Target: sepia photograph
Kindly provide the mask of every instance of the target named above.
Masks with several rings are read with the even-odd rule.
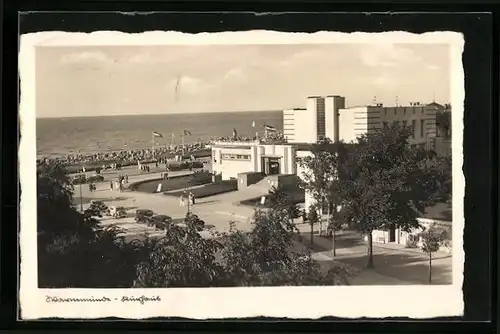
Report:
[[[323,309],[304,313],[305,317],[336,315],[339,309],[357,310],[362,317],[369,307],[396,310],[385,315],[400,315],[408,298],[436,298],[436,310],[448,302],[453,314],[460,314],[463,261],[462,235],[463,225],[462,122],[464,90],[461,56],[464,41],[459,33],[438,32],[420,35],[406,33],[354,34],[329,33],[299,34],[257,31],[249,32],[192,35],[170,32],[135,34],[104,32],[85,34],[54,32],[21,36],[20,68],[21,78],[21,259],[21,308],[34,317],[80,314],[84,317],[113,316],[134,317],[161,316],[214,317],[273,315],[296,317],[299,309],[317,300]],[[328,303],[329,295],[340,292],[335,307]],[[345,304],[363,294],[362,306]]]

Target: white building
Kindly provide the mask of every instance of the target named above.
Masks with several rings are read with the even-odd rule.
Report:
[[[434,147],[433,141],[436,136],[436,113],[439,109],[439,105],[435,103],[424,105],[417,102],[409,104],[411,106],[401,106],[385,107],[381,104],[378,104],[370,106],[352,107],[339,110],[339,125],[340,139],[346,142],[356,141],[357,138],[363,134],[368,134],[372,131],[376,131],[393,124],[411,128],[412,134],[410,141],[410,145],[418,145],[430,149]]]
[[[452,227],[452,222],[451,205],[444,203],[438,203],[426,209],[417,220],[423,228],[416,228],[409,232],[402,231],[401,229],[397,228],[385,230],[374,230],[372,233],[373,242],[378,243],[393,243],[403,245],[407,245],[414,242],[414,247],[421,247],[423,242],[421,234],[424,230],[432,226],[437,227],[445,231],[446,231],[447,238],[442,246],[440,250],[449,252],[451,251]],[[365,235],[365,241],[368,239]]]
[[[289,143],[313,143],[323,138],[327,137],[334,141],[339,141],[339,135],[338,129],[339,125],[339,110],[345,107],[345,98],[340,96],[331,96],[323,97],[317,96],[307,97],[306,108],[301,108],[287,109],[283,110],[283,134]]]
[[[212,146],[212,170],[217,175],[221,175],[223,180],[236,179],[239,173],[256,172],[262,173],[266,175],[291,174],[296,174],[295,149],[294,145],[283,143],[268,143],[258,140],[253,141],[223,141],[215,142]]]
[[[436,103],[425,105],[413,101],[409,106],[400,106],[386,107],[381,104],[346,108],[344,96],[331,95],[325,97],[317,96],[307,97],[306,108],[288,109],[283,111],[284,135],[288,142],[296,144],[303,143],[314,143],[323,138],[328,138],[333,142],[354,142],[362,135],[379,130],[391,124],[397,124],[404,126],[411,127],[412,133],[410,140],[410,145],[418,145],[429,149],[434,148],[434,140],[436,136],[436,113],[446,108]],[[304,150],[296,150],[296,155],[298,159],[305,157],[312,154]],[[314,203],[312,197],[306,192],[305,209]],[[297,166],[297,176],[302,177],[304,171]]]

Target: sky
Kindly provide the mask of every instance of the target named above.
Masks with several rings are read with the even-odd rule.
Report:
[[[385,105],[404,104],[411,102],[429,103],[433,101],[444,103],[450,102],[450,65],[449,46],[438,44],[283,44],[278,45],[209,45],[127,46],[94,46],[68,47],[40,46],[36,48],[36,101],[37,117],[62,117],[141,114],[155,114],[266,110],[276,110],[305,107],[307,96],[328,95],[345,95],[347,107],[370,104],[374,101]]]

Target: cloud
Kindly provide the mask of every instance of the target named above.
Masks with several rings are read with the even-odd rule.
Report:
[[[230,70],[224,75],[223,80],[226,81],[245,81],[247,78],[246,72],[244,67],[238,67]]]
[[[301,63],[326,62],[331,62],[336,59],[334,54],[316,48],[308,50],[298,52],[283,60],[278,63],[278,66],[283,67],[292,67],[297,65]]]
[[[86,51],[84,52],[75,53],[64,55],[61,60],[62,63],[74,63],[91,62],[114,63],[117,61],[103,52],[97,51]]]
[[[377,44],[375,45],[363,46],[363,50],[360,55],[360,59],[366,66],[373,67],[396,67],[400,65],[413,64],[421,62],[422,58],[413,50],[409,48],[392,44]]]

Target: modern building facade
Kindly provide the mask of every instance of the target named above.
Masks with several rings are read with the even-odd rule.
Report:
[[[275,144],[269,143],[265,143],[259,140],[253,141],[223,141],[215,142],[212,146],[212,171],[217,175],[221,175],[222,180],[237,179],[239,173],[259,172],[265,175],[292,174],[296,174],[295,148],[292,144],[280,143]]]
[[[311,142],[315,140],[316,136],[316,118],[309,115],[306,108],[295,108],[293,109],[287,109],[283,111],[283,137],[290,143]]]
[[[283,118],[284,136],[289,143],[313,143],[323,138],[328,138],[334,142],[342,141],[347,142],[356,141],[360,136],[394,124],[411,128],[412,134],[409,144],[418,145],[430,149],[434,148],[434,139],[436,135],[436,113],[447,109],[438,103],[424,104],[413,102],[408,106],[385,106],[381,103],[373,105],[354,107],[346,107],[345,98],[338,95],[330,95],[325,97],[317,96],[307,97],[306,108],[299,108],[283,110]]]
[[[341,108],[345,108],[345,98],[340,96],[334,95],[325,97],[317,96],[312,96],[307,98],[306,104],[306,108],[301,108],[287,109],[283,110],[283,116],[284,136],[289,143],[313,143],[324,138],[329,138],[333,141],[338,141],[339,134],[338,129],[339,115],[338,113]]]
[[[288,109],[283,111],[284,136],[288,143],[303,146],[298,143],[314,143],[323,138],[328,138],[333,142],[343,141],[348,142],[355,142],[361,135],[368,134],[373,131],[378,131],[382,128],[397,124],[411,129],[410,144],[429,149],[436,149],[436,113],[449,108],[436,103],[424,104],[413,102],[406,106],[393,106],[387,107],[380,103],[372,105],[356,107],[346,107],[345,98],[337,94],[324,97],[318,96],[307,97],[306,108]],[[296,149],[296,159],[298,160],[312,154],[306,150]],[[306,192],[305,206],[307,210],[314,202],[311,196]],[[298,162],[296,166],[297,174],[300,178],[304,172]]]
[[[433,141],[436,135],[436,113],[439,109],[439,105],[435,104],[423,105],[417,102],[412,103],[408,106],[396,106],[388,107],[378,104],[371,106],[353,107],[340,110],[339,114],[339,128],[341,140],[348,142],[355,141],[360,136],[396,124],[405,127],[409,127],[411,130],[410,144],[420,146],[431,150],[434,146]]]

